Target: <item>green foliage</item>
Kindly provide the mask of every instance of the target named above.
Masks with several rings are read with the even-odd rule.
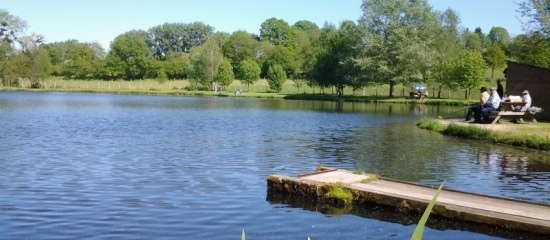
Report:
[[[343,183],[339,182],[330,185],[329,193],[328,193],[330,197],[344,201],[347,205],[351,203],[353,199],[353,195],[349,191],[345,189],[345,185]]]
[[[30,60],[28,56],[22,53],[20,53],[10,57],[10,58],[5,64],[3,68],[2,77],[2,81],[3,85],[8,86],[19,86],[19,77],[27,77],[27,69],[30,69]]]
[[[251,60],[244,60],[242,61],[241,61],[237,70],[237,78],[243,81],[243,83],[248,85],[252,84],[257,80],[261,77],[260,76],[261,70],[259,66],[255,61]]]
[[[466,31],[463,35],[464,40],[465,44],[465,47],[473,51],[481,51],[483,47],[483,42],[481,36],[478,34]]]
[[[245,31],[237,31],[232,33],[228,38],[223,44],[222,48],[224,56],[229,59],[234,67],[237,68],[240,63],[245,60],[255,58],[256,49],[258,44],[256,40],[252,36],[252,35]]]
[[[152,56],[156,59],[162,60],[171,53],[190,53],[193,48],[201,45],[214,34],[214,28],[201,22],[194,22],[189,24],[183,23],[168,23],[150,28],[147,32],[143,32],[143,38],[147,45],[151,50]]]
[[[455,80],[457,85],[463,88],[468,89],[478,88],[483,82],[485,77],[485,70],[486,66],[481,53],[477,51],[463,49],[459,54],[459,57],[452,70],[452,75]]]
[[[298,68],[298,64],[296,61],[296,56],[295,52],[292,52],[289,48],[281,46],[275,46],[271,54],[266,61],[265,67],[269,68],[270,66],[277,65],[281,66],[285,72],[287,76],[291,76],[296,72]]]
[[[418,127],[439,132],[446,135],[456,136],[469,139],[479,140],[483,140],[495,143],[499,143],[542,150],[550,150],[550,138],[541,136],[529,134],[513,134],[505,132],[492,131],[476,127],[477,126],[463,126],[456,124],[445,125],[432,118],[422,118],[417,124]],[[544,128],[542,131],[546,132]]]
[[[190,63],[190,53],[177,52],[179,53],[170,53],[165,61],[161,61],[164,71],[169,79],[183,79],[187,78],[187,73],[186,71],[187,67]]]
[[[429,204],[427,208],[425,210],[411,238],[411,240],[420,240],[422,239],[424,227],[435,204],[436,200],[442,189],[446,181],[447,180],[444,180],[439,187],[436,192]]]
[[[12,45],[27,27],[26,22],[18,17],[12,15],[7,11],[3,9],[0,9],[0,24],[0,39],[0,43],[4,43]]]
[[[531,32],[538,32],[545,36],[548,39],[550,39],[550,1],[546,0],[527,0],[519,3],[520,8],[519,11],[522,15],[522,17],[528,19],[526,24],[524,24],[524,28],[526,28]]]
[[[216,77],[218,73],[218,69],[223,59],[223,55],[219,46],[215,39],[209,39],[208,41],[199,47],[197,47],[192,51],[192,55],[191,62],[193,66],[192,77],[199,81],[197,82],[207,89],[210,89],[214,83]]]
[[[491,68],[492,72],[493,73],[495,69],[496,68],[500,68],[506,66],[506,57],[504,52],[500,46],[493,44],[486,48],[486,50],[483,54],[484,59],[487,64],[487,66]],[[491,79],[493,78],[493,74],[492,73],[491,75]]]
[[[379,82],[391,84],[389,96],[395,96],[394,86],[400,83],[405,84],[422,81],[429,78],[430,70],[435,63],[437,55],[434,47],[437,39],[436,34],[439,27],[438,17],[426,0],[364,0],[362,7],[364,13],[359,22],[365,30],[365,47],[362,51],[364,55],[359,62],[365,72],[369,73],[368,77]]]
[[[235,78],[233,72],[233,68],[229,60],[223,60],[220,65],[218,71],[216,78],[216,82],[223,86],[227,86],[232,83]]]
[[[282,90],[282,86],[285,80],[286,80],[286,76],[285,72],[281,66],[277,64],[269,66],[269,68],[266,78],[269,84],[270,88],[277,92],[279,92]]]
[[[376,174],[369,174],[368,177],[362,180],[361,179],[361,183],[367,183],[379,180],[379,176]]]
[[[143,79],[146,75],[146,71],[149,58],[147,46],[144,40],[139,35],[121,35],[115,39],[111,45],[111,50],[107,56],[106,61],[107,73],[111,76],[117,78],[121,76],[128,80]]]
[[[423,118],[417,123],[417,126],[423,129],[426,129],[434,131],[441,132],[446,129],[446,126],[440,123],[436,119],[432,118],[425,118],[427,117]]]
[[[542,67],[550,68],[550,42],[546,41],[546,37],[544,35],[535,32],[527,35],[520,35],[515,38],[510,48],[511,54],[515,59],[521,63],[529,64],[537,66]]]
[[[366,78],[360,66],[356,65],[355,59],[360,57],[360,53],[356,50],[361,44],[361,32],[358,26],[351,21],[347,21],[342,23],[339,29],[335,31],[325,28],[320,37],[320,51],[318,51],[316,56],[317,60],[313,67],[312,78],[321,86],[332,86],[336,87],[337,96],[342,96],[344,87],[348,85],[356,89],[367,85],[370,79]]]
[[[24,52],[20,52],[11,56],[3,65],[2,78],[2,84],[6,86],[20,86],[19,78],[25,78],[29,80],[31,88],[39,88],[42,86],[41,82],[50,75],[51,68],[51,64],[48,53],[45,49],[35,47]]]
[[[307,33],[315,32],[319,30],[319,27],[314,23],[310,21],[305,20],[301,20],[292,25],[293,28]]]
[[[283,20],[274,18],[266,19],[261,25],[260,32],[260,39],[263,41],[267,41],[276,46],[290,47],[297,43],[296,40],[296,30],[290,27],[288,23]]]

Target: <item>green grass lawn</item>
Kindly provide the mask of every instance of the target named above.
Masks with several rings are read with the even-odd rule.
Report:
[[[131,81],[75,80],[66,80],[59,78],[52,78],[43,81],[43,88],[39,89],[28,89],[30,84],[28,80],[20,80],[21,87],[4,87],[0,86],[0,90],[21,90],[44,91],[73,92],[108,93],[127,94],[145,94],[168,95],[191,95],[212,96],[217,95],[232,96],[238,90],[242,89],[245,92],[244,97],[271,98],[316,99],[332,99],[335,94],[335,89],[331,87],[327,88],[314,87],[304,84],[297,86],[293,80],[287,80],[284,85],[281,92],[272,92],[266,80],[262,79],[249,86],[243,84],[237,79],[221,92],[189,90],[192,86],[188,80],[169,80],[162,82],[150,79]],[[410,85],[399,85],[395,86],[394,91],[396,98],[389,98],[389,85],[385,84],[380,86],[368,87],[356,90],[349,88],[344,88],[344,100],[353,101],[385,101],[398,103],[409,102]],[[471,95],[467,98],[465,90],[454,90],[442,89],[439,93],[435,87],[427,86],[431,97],[424,101],[427,103],[433,103],[433,99],[437,98],[439,103],[443,100],[451,102],[455,100],[475,102],[479,97],[479,91],[475,89],[471,91]],[[482,85],[486,86],[496,86],[496,81],[490,81]],[[502,74],[501,71],[494,71]]]

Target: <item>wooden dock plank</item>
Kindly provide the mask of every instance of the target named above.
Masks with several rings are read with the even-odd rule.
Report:
[[[550,234],[550,205],[501,198],[444,189],[439,195],[436,202],[436,207],[432,213],[464,220],[513,228],[520,228],[544,234]],[[296,183],[316,185],[323,185],[335,183],[343,183],[350,189],[367,195],[379,204],[395,205],[397,203],[404,202],[416,207],[425,206],[431,201],[436,192],[436,188],[382,178],[364,183],[361,181],[374,176],[367,174],[356,174],[346,170],[336,169],[336,170],[305,174],[295,179]],[[284,178],[287,180],[292,178]]]

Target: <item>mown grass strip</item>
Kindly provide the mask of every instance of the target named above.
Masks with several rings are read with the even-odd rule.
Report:
[[[416,124],[420,128],[439,132],[445,135],[454,136],[470,139],[488,141],[488,142],[504,144],[546,151],[550,150],[550,138],[537,135],[505,132],[501,132],[484,129],[479,128],[475,126],[463,126],[451,123],[451,124],[446,125],[435,119],[431,118],[423,118]]]

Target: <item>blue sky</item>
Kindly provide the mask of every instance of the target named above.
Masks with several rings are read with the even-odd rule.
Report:
[[[29,27],[25,33],[43,34],[47,43],[76,39],[82,42],[98,42],[107,50],[114,37],[131,30],[145,30],[162,24],[179,22],[188,23],[199,21],[214,27],[216,31],[232,32],[240,30],[258,34],[261,23],[272,17],[284,20],[291,25],[300,20],[309,20],[322,27],[325,22],[337,25],[344,20],[358,21],[362,13],[361,8],[362,0],[2,0],[0,8],[26,21]],[[461,16],[461,25],[473,31],[476,27],[480,27],[484,33],[488,33],[491,28],[495,26],[506,28],[512,36],[523,33],[521,24],[517,17],[517,2],[522,0],[427,0],[437,10],[454,9]]]

